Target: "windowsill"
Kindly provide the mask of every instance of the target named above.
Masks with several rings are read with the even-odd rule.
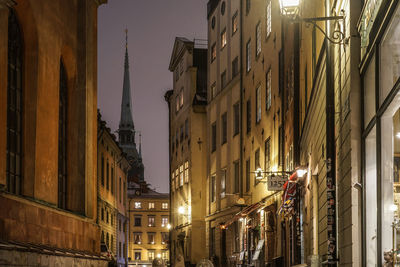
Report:
[[[239,132],[235,133],[234,133],[233,137],[237,137],[235,136],[239,135]]]

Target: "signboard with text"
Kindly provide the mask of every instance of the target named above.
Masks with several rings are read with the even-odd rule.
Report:
[[[283,190],[283,186],[288,179],[286,175],[280,175],[278,176],[274,175],[268,177],[268,181],[267,183],[269,192],[270,191],[281,191]]]

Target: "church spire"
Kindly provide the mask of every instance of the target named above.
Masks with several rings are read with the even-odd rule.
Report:
[[[121,115],[120,120],[119,127],[120,131],[122,129],[130,130],[134,131],[134,126],[131,107],[132,107],[131,100],[130,78],[129,75],[129,68],[128,45],[128,31],[127,29],[125,30],[126,36],[126,47],[125,52],[124,71],[123,86],[123,90],[121,106]]]
[[[140,131],[139,133],[139,157],[141,160],[142,156],[142,148],[141,150],[142,138]]]

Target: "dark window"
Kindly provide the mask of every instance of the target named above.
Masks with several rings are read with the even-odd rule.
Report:
[[[239,193],[239,185],[240,187],[239,182],[240,182],[239,177],[240,179],[239,172],[239,161],[235,161],[237,162],[234,162],[234,193]]]
[[[102,207],[101,212],[101,220],[104,221],[104,210]]]
[[[135,217],[134,220],[134,226],[141,226],[141,217]]]
[[[266,110],[269,110],[271,108],[272,94],[272,89],[271,72],[271,68],[267,71],[266,76],[266,101]]]
[[[135,260],[141,260],[141,252],[135,252]]]
[[[185,122],[185,138],[188,138],[189,134],[189,128],[188,119],[186,119]]]
[[[233,117],[234,122],[233,133],[234,136],[238,134],[239,132],[240,126],[239,128],[240,124],[239,107],[239,103],[236,103],[233,107],[234,115],[234,119]]]
[[[114,167],[111,167],[111,193],[114,194]]]
[[[184,127],[185,126],[181,125],[180,130],[180,141],[182,142],[184,138]]]
[[[104,162],[104,157],[102,154],[101,159],[101,185],[104,186],[104,167],[105,169]]]
[[[271,150],[271,146],[270,142],[271,138],[269,137],[265,142],[265,171],[269,171],[270,169],[270,161],[271,163],[270,159],[271,155],[270,150]]]
[[[236,58],[232,61],[232,78],[236,76],[239,72],[238,59],[238,57],[234,57]]]
[[[255,169],[261,168],[260,167],[260,149],[258,148],[255,152],[254,165]],[[258,184],[259,180],[258,182],[257,179],[254,179],[255,184]]]
[[[283,128],[281,125],[279,128],[279,134],[278,138],[279,138],[278,157],[278,165],[283,167],[284,159],[284,133]]]
[[[214,174],[211,178],[211,202],[215,202],[216,200],[216,177]]]
[[[211,143],[211,150],[213,153],[216,149],[216,123],[215,121],[212,125],[212,130],[211,134],[212,138]]]
[[[248,134],[251,130],[251,99],[247,100],[246,108],[247,114],[247,132]]]
[[[222,144],[225,144],[227,141],[227,114],[226,112],[221,116],[222,126],[222,141],[221,139]]]
[[[227,85],[226,70],[221,74],[221,90]]]
[[[7,87],[7,137],[6,160],[6,166],[7,188],[8,191],[16,194],[21,194],[22,172],[22,121],[23,103],[22,99],[23,95],[22,84],[22,52],[22,37],[20,28],[15,14],[12,8],[11,10],[10,8],[8,20],[8,62],[7,66],[8,70]]]
[[[246,162],[246,191],[247,193],[250,189],[250,160],[249,158]]]
[[[210,233],[210,255],[215,255],[215,249],[216,251],[215,244],[216,240],[215,233],[215,227],[212,227]]]
[[[67,186],[67,138],[66,136],[67,130],[66,131],[67,125],[67,79],[65,69],[63,64],[60,60],[60,69],[59,92],[59,121],[58,144],[58,206],[63,209],[67,208],[66,207],[66,200],[67,194],[66,190]]]
[[[106,170],[106,188],[109,189],[109,163],[107,160],[107,164],[106,167],[107,165]]]

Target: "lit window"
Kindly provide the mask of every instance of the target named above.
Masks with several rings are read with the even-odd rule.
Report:
[[[168,225],[168,217],[163,217],[161,218],[162,220],[161,224],[162,222],[162,225],[160,226],[164,227]]]
[[[261,52],[261,27],[259,22],[256,27],[256,56],[258,56]]]
[[[161,242],[162,244],[166,244],[168,242],[169,236],[167,232],[162,232],[161,235]]]
[[[180,107],[181,109],[184,103],[184,91],[182,90],[184,90],[182,87],[180,94]]]
[[[214,43],[211,48],[211,62],[213,62],[216,58],[217,55],[215,54],[217,54],[216,49],[216,44]]]
[[[148,251],[148,260],[151,261],[154,259],[155,252],[153,251]],[[150,244],[152,244],[155,242],[153,241],[154,242]]]
[[[133,233],[134,240],[134,244],[141,244],[142,242],[142,233]]]
[[[181,165],[180,166],[179,170],[180,168],[180,186],[183,186],[184,180],[184,172],[182,171],[184,171],[183,167],[185,166]]]
[[[153,216],[149,216],[148,219],[148,227],[155,227],[155,217]]]
[[[189,165],[188,161],[186,161],[184,167],[185,168],[184,173],[184,177],[185,183],[188,183],[189,181]]]
[[[149,205],[149,209],[154,209],[155,206],[154,202],[150,202]]]
[[[155,233],[148,233],[148,244],[155,244]]]
[[[221,34],[221,49],[225,47],[227,43],[226,29],[224,29]]]
[[[141,203],[142,202],[135,202],[135,209],[141,209],[142,208]]]
[[[232,20],[232,35],[237,31],[238,27],[238,12],[236,11],[237,12],[233,15]]]
[[[162,258],[163,260],[167,260],[168,258],[168,251],[163,251],[162,254]]]
[[[261,120],[261,85],[259,85],[256,89],[256,123],[259,123]]]
[[[270,37],[269,36],[271,33],[271,0],[267,0],[266,13],[266,37]]]
[[[164,202],[166,203],[162,203],[162,209],[168,209],[168,203]]]

